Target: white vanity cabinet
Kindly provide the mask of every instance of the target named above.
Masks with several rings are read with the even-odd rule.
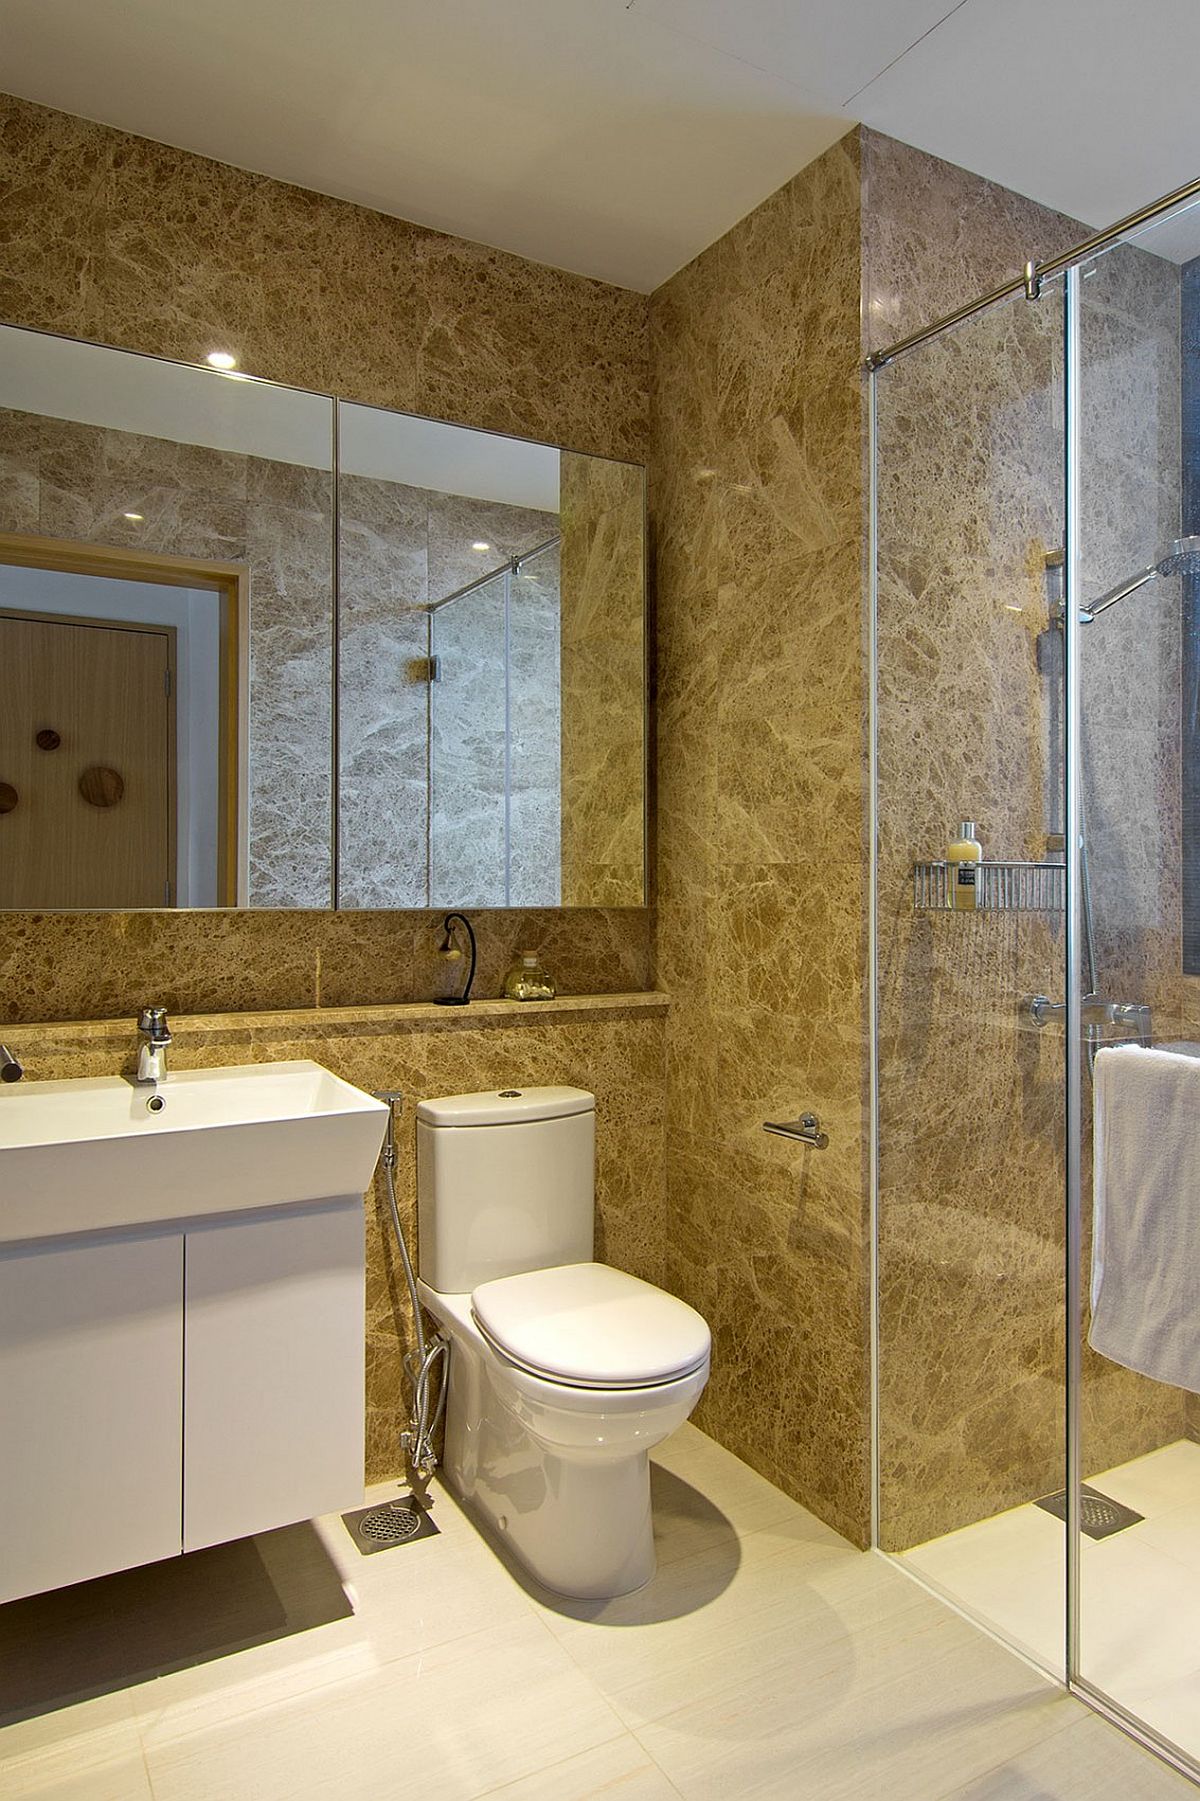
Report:
[[[187,1234],[185,1274],[183,1549],[190,1551],[294,1521],[361,1505],[363,1485],[365,1300],[363,1202],[357,1198],[286,1214],[216,1220]]]
[[[144,1228],[0,1245],[0,1603],[361,1503],[363,1483],[364,1213],[360,1196]]]
[[[66,1238],[0,1248],[0,1602],[172,1555],[180,1550],[180,1480],[183,1450],[183,1238],[175,1232],[131,1238]]]

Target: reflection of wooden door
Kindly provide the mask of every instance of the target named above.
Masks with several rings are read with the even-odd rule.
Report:
[[[0,813],[0,908],[92,908],[160,906],[169,902],[173,851],[173,699],[170,693],[171,633],[161,628],[136,629],[56,618],[0,614],[0,781],[9,810]],[[79,784],[86,771],[114,772],[119,780],[94,775],[84,784],[93,798],[85,799]],[[57,747],[40,748],[37,734],[57,734]]]

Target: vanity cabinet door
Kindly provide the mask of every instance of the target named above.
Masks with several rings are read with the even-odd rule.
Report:
[[[357,1507],[362,1502],[364,1443],[364,1207],[360,1196],[317,1206],[189,1227],[186,1242],[184,1548],[189,1551],[325,1513]]]
[[[43,1242],[0,1251],[0,1603],[180,1554],[181,1530],[183,1239],[171,1233],[126,1240],[115,1237]]]

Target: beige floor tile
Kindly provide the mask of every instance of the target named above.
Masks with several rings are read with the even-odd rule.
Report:
[[[731,1531],[740,1537],[805,1513],[801,1506],[689,1423],[684,1425],[652,1453],[652,1478],[656,1550],[660,1566],[722,1542]],[[814,1531],[827,1535],[831,1542],[841,1542],[831,1530],[814,1521]]]
[[[1091,1684],[1194,1757],[1200,1756],[1200,1446],[1181,1440],[1091,1479],[1094,1487],[1146,1515],[1141,1522],[1103,1540],[1081,1539],[1080,1671]],[[1028,1505],[961,1530],[904,1554],[899,1561],[1049,1668],[1062,1669],[1065,1631],[1065,1567],[1062,1525],[1042,1510]]]
[[[624,1733],[621,1737],[497,1790],[489,1791],[488,1801],[592,1801],[593,1797],[609,1798],[613,1801],[677,1801],[678,1792],[631,1733]]]
[[[554,1633],[568,1640],[582,1629],[611,1628],[614,1632],[654,1624],[660,1643],[668,1645],[673,1635],[688,1635],[696,1619],[712,1608],[729,1625],[757,1605],[758,1596],[771,1590],[772,1583],[753,1575],[764,1563],[787,1557],[795,1568],[814,1569],[825,1564],[846,1565],[858,1562],[864,1556],[803,1510],[799,1511],[742,1538],[731,1532],[706,1548],[688,1556],[664,1561],[650,1585],[632,1594],[603,1602],[574,1601],[540,1592],[535,1595],[543,1618]]]
[[[133,1720],[135,1711],[131,1691],[120,1690],[15,1722],[0,1728],[0,1769],[16,1758],[79,1740],[127,1725]]]
[[[362,1559],[336,1518],[297,1538],[293,1572],[285,1537],[234,1552],[212,1614],[213,1646],[240,1641],[247,1647],[0,1730],[0,1801],[392,1801],[423,1791],[439,1800],[582,1801],[589,1797],[699,1801],[771,1795],[806,1801],[1153,1801],[1186,1792],[1172,1773],[937,1600],[888,1559],[860,1553],[689,1425],[656,1454],[660,1573],[641,1593],[608,1604],[565,1603],[519,1581],[449,1495],[436,1500],[437,1538]],[[1185,1444],[1140,1460],[1124,1493],[1152,1525],[1085,1547],[1085,1646],[1116,1697],[1184,1744],[1200,1712],[1199,1567],[1189,1565],[1198,1448]],[[913,1552],[947,1592],[967,1590],[1031,1635],[1061,1637],[1061,1528],[1025,1508]],[[257,1645],[235,1639],[246,1615],[278,1593],[282,1635]],[[190,1620],[186,1642],[205,1656],[205,1621]],[[257,1570],[257,1599],[239,1589],[236,1572]],[[173,1640],[172,1602],[158,1623]]]
[[[166,1675],[129,1691],[148,1744],[202,1729],[319,1689],[369,1677],[392,1661],[497,1627],[528,1621],[531,1607],[522,1590],[447,1499],[434,1505],[440,1535],[365,1557],[360,1555],[337,1517],[318,1522],[319,1531],[354,1603],[351,1616]],[[395,1492],[390,1488],[372,1491],[372,1501]]]
[[[1200,1572],[1200,1497],[1184,1504],[1153,1513],[1129,1532],[1140,1541],[1151,1545],[1195,1571]]]
[[[1183,1439],[1089,1478],[1089,1483],[1114,1499],[1147,1516],[1200,1499],[1200,1445]]]
[[[947,1630],[887,1643],[867,1627],[818,1667],[807,1667],[802,1657],[767,1674],[750,1659],[742,1673],[732,1666],[726,1690],[639,1728],[640,1739],[688,1801],[724,1801],[728,1795],[789,1797],[801,1801],[860,1801],[864,1796],[887,1796],[889,1801],[929,1801],[955,1780],[963,1783],[1082,1716],[1082,1706],[966,1624],[946,1612]]]
[[[620,1732],[618,1719],[537,1619],[530,1617],[519,1625],[499,1627],[445,1644],[306,1695],[293,1696],[255,1711],[169,1739],[161,1732],[146,1742],[155,1801],[216,1801],[253,1794],[257,1801],[325,1801],[336,1795],[390,1801],[424,1791],[441,1798],[478,1796],[606,1742]]]
[[[1173,1676],[1140,1683],[1135,1676],[1122,1683],[1118,1692],[1107,1691],[1113,1699],[1187,1756],[1200,1763],[1200,1667],[1183,1667]]]
[[[1055,1801],[1058,1797],[1094,1801],[1186,1801],[1197,1793],[1193,1785],[1170,1767],[1151,1756],[1105,1720],[1090,1714],[980,1776],[940,1792],[935,1801]]]
[[[119,1724],[71,1733],[54,1743],[44,1743],[17,1756],[0,1740],[0,1796],[5,1801],[154,1801],[140,1739],[131,1719]]]
[[[673,1620],[645,1625],[635,1631],[585,1626],[563,1638],[564,1645],[634,1729],[685,1705],[716,1701],[751,1676],[780,1687],[804,1688],[830,1667],[854,1658],[856,1635],[867,1628],[877,1633],[877,1643],[912,1642],[942,1626],[948,1616],[944,1608],[878,1559],[853,1552],[836,1560],[784,1554],[748,1563],[720,1601]],[[682,1575],[687,1565],[671,1566]]]

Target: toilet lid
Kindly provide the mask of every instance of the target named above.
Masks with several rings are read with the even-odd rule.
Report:
[[[506,1356],[533,1372],[573,1386],[604,1388],[638,1387],[664,1383],[699,1368],[709,1354],[711,1339],[706,1320],[686,1303],[633,1276],[599,1263],[582,1263],[537,1270],[484,1283],[472,1294],[472,1311],[484,1335]]]

